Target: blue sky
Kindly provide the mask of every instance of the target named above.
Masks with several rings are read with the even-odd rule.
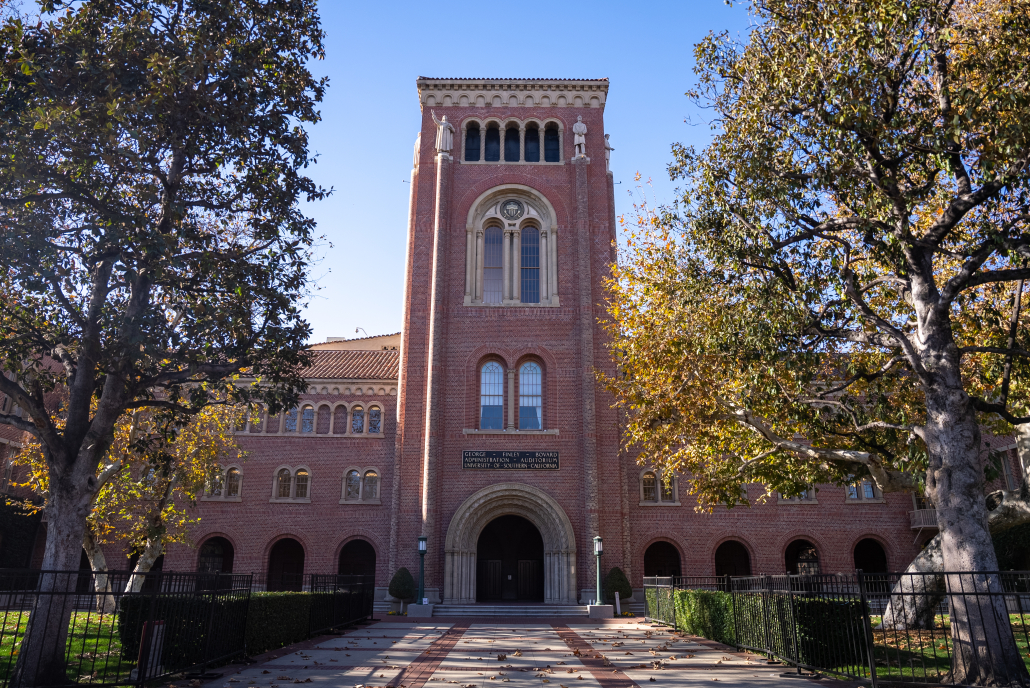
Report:
[[[312,325],[312,343],[330,336],[356,337],[356,327],[371,335],[400,331],[406,220],[413,143],[421,122],[415,84],[416,77],[609,78],[610,87],[604,122],[614,150],[612,160],[618,213],[629,210],[636,172],[653,180],[652,194],[659,202],[673,200],[674,186],[666,173],[674,141],[704,145],[712,133],[683,94],[693,82],[693,45],[711,31],[746,32],[748,21],[745,5],[728,6],[721,0],[682,2],[579,2],[506,4],[458,2],[350,2],[322,0],[320,9],[326,34],[326,61],[312,64],[314,72],[330,77],[330,87],[321,109],[323,121],[312,128],[312,147],[321,157],[310,173],[321,185],[335,188],[330,199],[306,207],[326,239],[312,273],[316,282],[304,314]]]

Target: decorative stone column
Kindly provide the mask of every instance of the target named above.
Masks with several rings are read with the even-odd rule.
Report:
[[[485,162],[485,144],[486,122],[480,127],[480,161]]]
[[[503,232],[502,257],[502,303],[508,303],[511,299],[511,231],[506,228]]]
[[[520,151],[520,162],[526,162],[525,147],[525,138],[526,128],[524,123],[520,123],[519,129]]]
[[[507,371],[508,423],[507,430],[515,430],[515,394],[514,390],[515,386],[515,369],[510,367]]]
[[[560,305],[559,287],[558,283],[557,264],[557,240],[559,232],[557,227],[551,227],[550,232],[550,254],[548,258],[550,265],[549,273],[551,301],[552,305],[556,306]]]
[[[484,231],[482,227],[475,229],[475,234],[476,240],[474,273],[475,285],[475,293],[472,301],[478,303],[482,303],[483,297],[483,278],[484,244]]]
[[[512,250],[513,252],[512,258],[513,268],[512,293],[512,301],[517,302],[521,302],[521,230],[516,228],[513,232]]]
[[[540,304],[549,303],[550,294],[549,283],[549,273],[548,266],[550,261],[549,252],[548,231],[542,228],[539,233],[540,239],[539,255],[540,275]]]
[[[465,282],[464,305],[470,305],[473,297],[474,285],[474,235],[471,227],[468,227],[466,233],[466,261]]]

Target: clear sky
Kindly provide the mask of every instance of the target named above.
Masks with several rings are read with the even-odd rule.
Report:
[[[321,157],[310,173],[321,185],[335,188],[330,199],[306,207],[326,239],[319,250],[321,258],[312,273],[317,283],[304,313],[313,326],[312,343],[330,336],[354,337],[400,331],[407,207],[413,144],[421,122],[415,82],[417,77],[609,78],[610,86],[604,119],[613,150],[612,159],[618,213],[629,210],[636,172],[654,181],[653,195],[659,202],[672,200],[674,189],[666,170],[674,141],[704,145],[712,132],[683,94],[693,82],[693,45],[711,31],[747,32],[746,5],[727,6],[722,0],[646,2],[470,3],[321,0],[320,9],[326,34],[326,60],[311,67],[331,80],[322,109],[323,121],[312,128],[312,147]]]

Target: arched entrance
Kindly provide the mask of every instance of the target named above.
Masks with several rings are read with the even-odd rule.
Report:
[[[529,521],[521,516],[505,515],[491,521],[481,532],[477,546],[477,602],[498,600],[543,601],[543,542],[539,530]]]
[[[303,575],[305,554],[303,547],[297,540],[290,538],[285,538],[275,543],[269,555],[267,586],[267,591],[301,591],[303,587]]]
[[[338,573],[342,575],[354,575],[375,576],[376,554],[372,545],[365,540],[357,539],[349,542],[341,549],[338,564]]]
[[[646,548],[644,556],[644,577],[659,576],[682,576],[679,552],[674,545],[666,541],[658,541]]]
[[[884,573],[888,573],[888,562],[886,553],[883,547],[877,540],[870,538],[866,538],[861,540],[856,544],[853,555],[855,568],[861,570],[865,573],[873,574]]]
[[[811,542],[802,539],[792,541],[785,552],[785,562],[787,574],[816,575],[821,574],[818,550]]]
[[[212,574],[232,573],[234,560],[234,549],[231,543],[224,537],[212,537],[205,541],[199,551],[197,567],[197,572]]]
[[[561,506],[541,489],[518,483],[501,483],[481,489],[467,499],[456,511],[449,523],[445,546],[444,604],[468,604],[477,601],[478,548],[481,534],[494,521],[504,516],[518,516],[527,521],[538,531],[542,550],[542,598],[545,603],[572,605],[576,604],[576,543],[571,523]]]
[[[738,541],[729,540],[720,544],[715,553],[715,568],[717,576],[751,576],[750,556],[746,547]]]

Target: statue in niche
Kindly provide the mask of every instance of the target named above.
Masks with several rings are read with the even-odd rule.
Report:
[[[605,134],[604,137],[605,153],[606,171],[610,171],[610,157],[611,151],[615,149],[610,146],[610,142],[609,140],[610,134]]]
[[[439,121],[435,115],[435,111],[431,111],[432,117],[437,126],[436,148],[437,152],[450,153],[453,146],[454,128],[445,115]]]
[[[587,127],[582,121],[582,116],[578,116],[577,121],[572,128],[574,135],[574,157],[585,157],[585,136],[587,132]]]
[[[421,141],[421,132],[419,132],[416,138],[414,146],[413,164],[413,168],[417,168],[419,164]]]

